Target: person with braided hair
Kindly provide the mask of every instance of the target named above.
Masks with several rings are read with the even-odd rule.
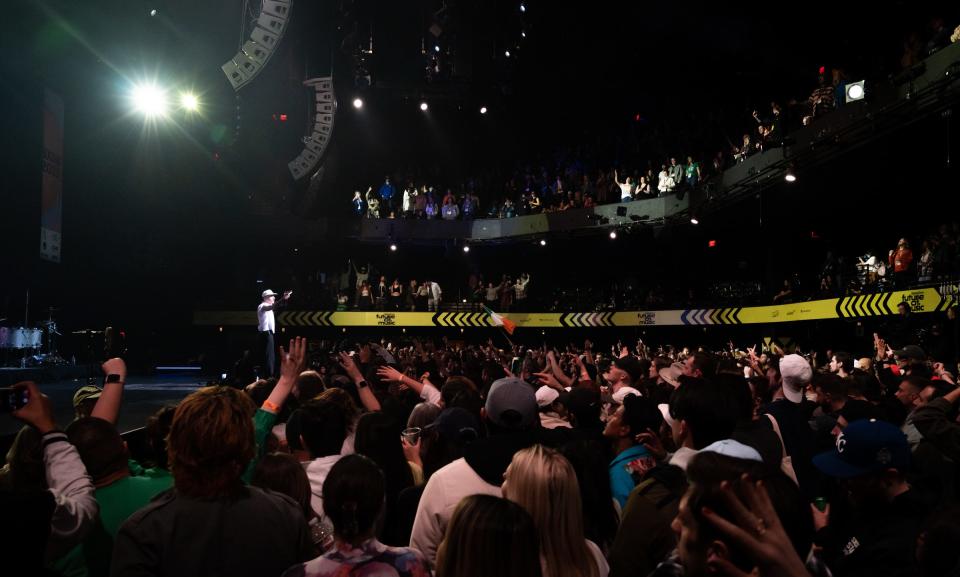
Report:
[[[355,454],[343,457],[331,468],[323,484],[324,513],[333,522],[335,546],[325,554],[305,563],[293,566],[284,573],[282,577],[341,577],[345,576],[370,577],[430,577],[429,562],[418,551],[408,548],[386,546],[376,539],[377,526],[383,514],[386,483],[381,469],[369,458]]]

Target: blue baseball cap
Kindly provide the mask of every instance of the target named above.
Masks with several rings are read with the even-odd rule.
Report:
[[[835,450],[822,453],[814,457],[813,464],[826,475],[837,478],[852,478],[893,468],[903,472],[910,466],[911,458],[910,448],[905,435],[899,428],[887,422],[874,419],[864,419],[850,423],[837,438]]]

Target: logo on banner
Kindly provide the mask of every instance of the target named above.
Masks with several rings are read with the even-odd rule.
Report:
[[[904,295],[902,301],[908,304],[912,312],[924,312],[924,307],[925,293],[921,291],[915,291]]]
[[[378,313],[376,316],[378,326],[396,326],[396,313]]]
[[[650,312],[642,312],[637,315],[638,325],[656,325],[656,313]]]

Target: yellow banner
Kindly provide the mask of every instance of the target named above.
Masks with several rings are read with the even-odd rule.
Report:
[[[499,313],[521,328],[570,328],[758,324],[845,318],[862,318],[897,314],[897,304],[907,302],[915,313],[943,312],[958,300],[954,291],[943,295],[934,287],[914,290],[869,294],[789,304],[738,308],[693,309],[649,311],[546,313]],[[344,312],[322,311],[281,311],[277,313],[277,325],[291,327],[438,327],[489,328],[495,325],[485,312]],[[204,326],[256,326],[255,311],[196,311],[193,324]]]

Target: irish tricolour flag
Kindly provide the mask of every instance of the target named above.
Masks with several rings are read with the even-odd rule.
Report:
[[[508,334],[512,335],[517,325],[511,320],[496,313],[491,309],[489,307],[483,306],[484,311],[486,312],[493,323],[496,326],[504,328]]]

